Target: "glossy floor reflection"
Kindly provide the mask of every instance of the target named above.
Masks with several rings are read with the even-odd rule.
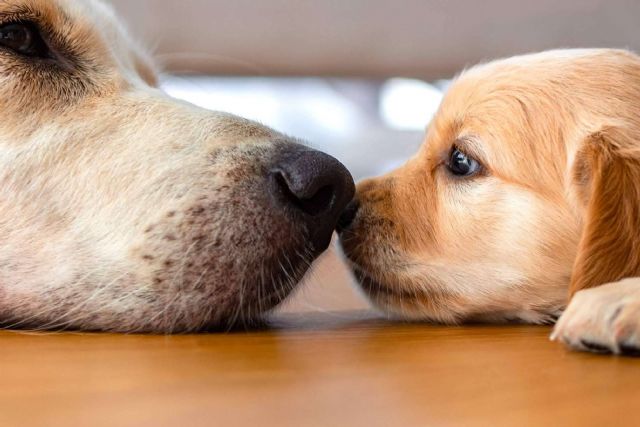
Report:
[[[247,333],[159,336],[87,334],[30,334],[22,332],[0,332],[2,384],[0,391],[0,425],[5,426],[254,426],[261,425],[294,426],[541,426],[637,425],[636,408],[640,398],[640,360],[568,352],[548,339],[549,327],[511,326],[448,327],[389,323],[366,311],[276,316],[270,329]]]

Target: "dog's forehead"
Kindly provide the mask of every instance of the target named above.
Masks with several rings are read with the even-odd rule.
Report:
[[[429,158],[441,158],[459,141],[471,141],[473,152],[482,154],[480,160],[485,160],[489,169],[496,175],[512,181],[524,183],[533,179],[540,183],[539,177],[552,175],[554,180],[560,178],[567,153],[563,141],[563,135],[572,119],[569,111],[563,111],[559,104],[557,87],[545,84],[545,76],[540,74],[545,68],[546,58],[527,58],[516,63],[500,61],[471,69],[463,74],[453,83],[445,96],[438,112],[429,127],[425,147]]]
[[[121,23],[111,5],[101,0],[0,0],[0,19],[31,19],[52,29],[63,39],[88,59],[112,71],[118,70],[116,74],[130,82],[142,80],[153,87],[158,84],[157,69],[149,54],[143,47],[130,37],[126,29]]]
[[[108,62],[118,67],[122,70],[134,70],[142,75],[144,79],[151,83],[155,83],[155,73],[153,64],[145,51],[129,37],[126,30],[117,18],[114,10],[111,5],[101,0],[2,0],[0,4],[0,16],[23,19],[32,19],[49,27],[54,28],[70,42],[77,46],[82,46],[81,50],[95,59]]]
[[[4,0],[0,2],[0,13],[5,14],[11,14],[28,13],[57,26],[78,25],[88,24],[98,30],[106,29],[110,28],[115,30],[117,26],[117,22],[112,7],[100,0]]]
[[[114,37],[118,43],[125,37],[125,31],[117,18],[113,7],[109,4],[101,0],[56,0],[52,2],[56,5],[56,10],[68,20],[66,21],[79,25],[85,25],[90,26],[96,31],[100,32],[105,36],[109,38]]]

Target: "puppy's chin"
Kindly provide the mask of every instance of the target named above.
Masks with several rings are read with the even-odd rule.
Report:
[[[405,320],[411,316],[402,308],[405,302],[408,306],[416,297],[415,293],[404,290],[402,285],[395,285],[396,280],[389,280],[391,272],[395,270],[389,257],[379,253],[379,248],[390,247],[382,242],[370,242],[371,234],[361,232],[363,227],[353,227],[348,230],[343,230],[339,233],[340,237],[339,246],[349,266],[355,277],[364,296],[378,309],[392,319]]]
[[[371,275],[359,268],[352,266],[354,273],[363,292],[375,307],[385,313],[390,319],[408,321],[424,321],[432,323],[452,325],[475,323],[508,323],[551,324],[555,322],[562,311],[562,305],[555,305],[533,309],[515,305],[511,307],[504,305],[479,302],[475,302],[464,296],[446,290],[435,283],[416,283],[400,285],[395,279],[390,281],[382,281],[374,279],[375,275]]]
[[[461,321],[447,304],[442,302],[442,297],[416,288],[402,285],[397,278],[389,277],[389,274],[378,274],[367,271],[352,263],[351,267],[364,294],[376,308],[382,311],[392,320],[415,321],[425,321],[446,324],[457,324]],[[430,289],[426,285],[424,289]]]
[[[395,286],[387,284],[375,279],[371,275],[360,268],[352,264],[352,270],[363,293],[375,307],[385,313],[390,319],[401,320],[420,319],[413,310],[407,310],[408,307],[413,304],[416,298],[416,294],[397,289]]]
[[[371,257],[363,258],[360,253],[344,251],[346,257],[363,293],[375,307],[394,320],[415,321],[422,321],[439,324],[483,323],[516,323],[549,324],[554,322],[562,310],[563,302],[553,303],[527,304],[525,300],[516,296],[520,291],[513,287],[514,298],[500,298],[500,293],[475,293],[463,290],[466,288],[480,288],[470,276],[467,281],[461,278],[460,287],[441,281],[448,274],[456,273],[452,271],[427,272],[425,268],[417,262],[410,265],[392,257]]]

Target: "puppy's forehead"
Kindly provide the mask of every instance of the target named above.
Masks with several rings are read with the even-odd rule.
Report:
[[[566,161],[565,136],[576,124],[575,100],[567,82],[571,75],[578,70],[579,58],[588,58],[591,52],[585,51],[566,55],[559,54],[531,55],[499,61],[475,67],[465,72],[452,84],[428,130],[426,149],[431,157],[448,150],[459,141],[470,141],[474,152],[479,152],[487,167],[493,175],[528,186],[539,184],[542,188],[562,178]]]

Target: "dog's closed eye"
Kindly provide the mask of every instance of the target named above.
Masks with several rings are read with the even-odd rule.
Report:
[[[49,47],[42,37],[37,26],[30,22],[11,22],[0,26],[0,46],[20,55],[38,58],[51,58],[51,53]]]

